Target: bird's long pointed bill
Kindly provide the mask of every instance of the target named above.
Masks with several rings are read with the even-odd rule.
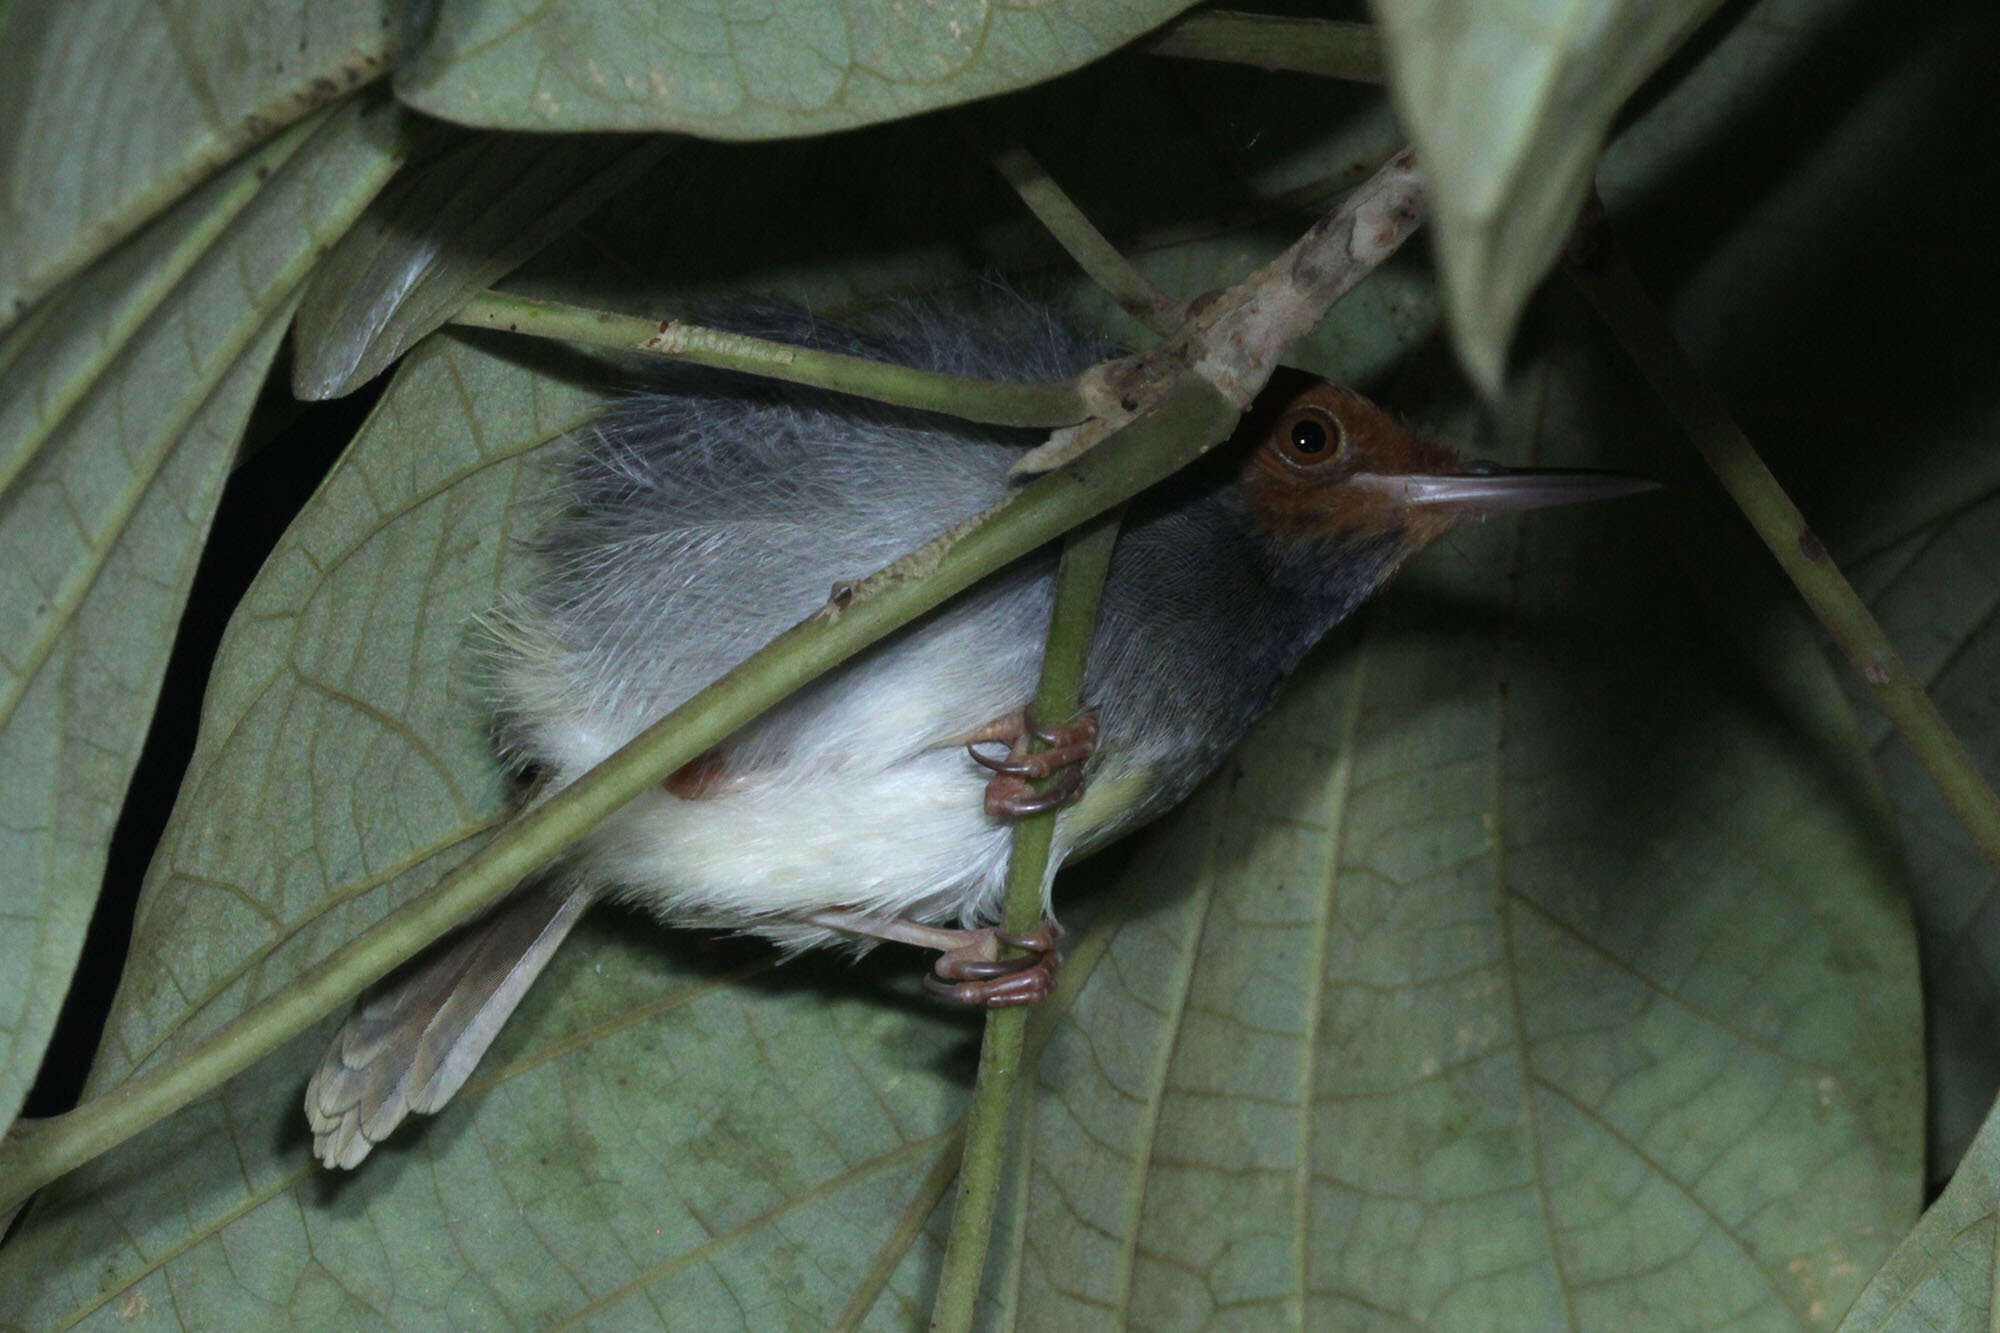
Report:
[[[1495,514],[1622,497],[1658,488],[1660,482],[1628,474],[1584,470],[1495,468],[1466,474],[1416,475],[1377,474],[1350,479],[1382,489],[1405,506],[1454,509],[1469,513]]]

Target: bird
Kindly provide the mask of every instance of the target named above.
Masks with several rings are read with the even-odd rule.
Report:
[[[1511,469],[1467,460],[1350,388],[1281,366],[1223,446],[1129,504],[1104,585],[1078,719],[1030,717],[1053,595],[1055,554],[1027,556],[800,691],[605,820],[560,865],[365,994],[334,1038],[305,1092],[315,1155],[329,1168],[353,1168],[410,1113],[434,1113],[452,1098],[586,907],[605,898],[639,905],[669,925],[762,935],[785,951],[897,941],[937,950],[929,988],[975,1006],[1032,1003],[1046,994],[1061,958],[1056,924],[1015,936],[995,927],[1014,819],[1058,807],[1049,872],[1168,811],[1220,764],[1309,649],[1430,541],[1475,517],[1632,493],[1653,483],[1620,474]],[[522,775],[528,802],[562,788],[855,579],[1001,500],[1035,435],[727,372],[675,366],[655,373],[574,436],[559,510],[535,540],[537,575],[488,617],[484,669],[499,754]],[[775,302],[743,302],[708,320],[759,337],[962,376],[1019,380],[1064,379],[1118,352],[1025,297],[970,306],[904,301],[844,323]]]

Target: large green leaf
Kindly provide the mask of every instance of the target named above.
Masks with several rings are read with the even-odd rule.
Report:
[[[1338,645],[1211,788],[1152,846],[1139,869],[1160,907],[1128,920],[1041,1064],[1027,1221],[1010,1321],[1026,1329],[1123,1320],[1142,1327],[1251,1326],[1506,1328],[1793,1327],[1836,1318],[1917,1209],[1921,1162],[1916,966],[1891,839],[1844,700],[1812,638],[1790,616],[1746,637],[1737,545],[1716,541],[1690,571],[1660,534],[1704,525],[1693,505],[1656,498],[1626,511],[1552,516],[1461,538]],[[1548,386],[1541,456],[1560,463],[1602,458],[1586,441],[1629,412],[1575,413],[1588,381],[1560,377]]]
[[[18,334],[0,378],[0,451],[14,475],[0,506],[0,621],[10,628],[0,659],[0,767],[6,771],[0,839],[9,873],[0,882],[0,913],[25,925],[0,936],[0,1122],[11,1121],[32,1079],[69,980],[104,870],[107,843],[142,743],[197,557],[245,420],[310,265],[394,170],[394,113],[363,117],[350,106],[307,133],[279,141],[183,204],[101,267],[53,297]]]
[[[87,276],[74,281],[0,341],[0,493],[28,467],[56,432],[107,377],[120,373],[120,358],[161,308],[173,299],[190,272],[213,251],[242,212],[265,193],[269,176],[300,150],[326,116],[297,125],[183,201]]]
[[[675,130],[717,139],[757,139],[823,133],[916,114],[1035,84],[1092,61],[1186,9],[1192,0],[1045,0],[1032,6],[962,0],[912,10],[887,0],[793,0],[749,10],[677,2],[637,7],[612,0],[441,0],[429,38],[395,77],[399,96],[421,110],[457,122],[496,128],[560,130]]]
[[[1509,342],[1525,302],[1557,256],[1590,189],[1600,150],[1613,117],[1642,80],[1717,3],[1711,0],[1371,0],[1384,32],[1394,97],[1431,180],[1433,232],[1454,340],[1469,371],[1491,393],[1503,379]]]
[[[395,51],[397,6],[390,0],[188,0],[136,5],[116,0],[15,0],[0,10],[0,237],[0,327],[232,158],[297,118],[384,72]]]
[[[101,1088],[241,1009],[355,933],[466,855],[503,810],[509,790],[493,759],[468,653],[471,619],[492,606],[534,518],[517,503],[545,488],[523,462],[532,451],[579,425],[603,401],[600,394],[539,377],[450,340],[415,357],[245,596],[217,661],[189,779],[152,869],[135,929],[131,961],[92,1081]],[[191,930],[215,942],[197,953],[178,946]]]

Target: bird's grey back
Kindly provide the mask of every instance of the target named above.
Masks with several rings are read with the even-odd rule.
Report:
[[[598,419],[578,437],[566,508],[539,538],[544,573],[519,602],[495,618],[500,651],[498,690],[503,740],[519,757],[547,762],[551,728],[585,715],[612,726],[617,743],[678,704],[825,601],[834,582],[863,576],[1004,495],[1006,469],[1038,436],[700,368],[671,367]],[[1005,297],[971,315],[933,305],[899,304],[875,324],[848,328],[781,306],[734,306],[712,321],[755,336],[965,376],[1021,380],[1061,379],[1100,359],[1112,349],[1079,340],[1038,305]],[[1047,593],[1029,571],[984,590],[985,623],[1025,619],[1031,648]],[[892,654],[877,653],[849,673],[893,671]],[[946,610],[930,633],[950,634],[954,612]],[[969,683],[972,704],[999,683]],[[993,662],[988,675],[1014,670]]]

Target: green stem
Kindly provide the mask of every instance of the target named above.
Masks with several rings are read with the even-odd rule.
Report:
[[[1100,407],[1077,380],[1036,383],[971,379],[777,342],[675,320],[661,321],[489,291],[473,298],[451,321],[458,324],[661,356],[690,363],[837,391],[889,404],[937,412],[989,424],[1028,427],[1054,427],[1079,422]]]
[[[164,1063],[58,1117],[18,1125],[0,1145],[0,1218],[30,1193],[212,1090],[328,1014],[459,923],[486,908],[574,843],[603,818],[794,691],[978,580],[1184,466],[1229,435],[1237,409],[1206,383],[1188,377],[1159,406],[1088,456],[1024,486],[1004,502],[855,585],[755,653],[557,795],[524,811],[430,891],[387,917],[252,1008]]]
[[[1567,260],[1568,273],[1657,392],[1856,671],[1996,873],[2000,875],[2000,800],[1855,590],[1835,564],[1718,395],[1707,386],[1602,222],[1581,233]]]
[[[1026,148],[1014,143],[997,146],[981,143],[991,162],[1044,227],[1093,282],[1145,327],[1165,337],[1176,330],[1186,315],[1183,306],[1158,288],[1097,229]]]
[[[1223,11],[1211,11],[1189,16],[1171,27],[1146,48],[1154,54],[1257,66],[1269,70],[1291,71],[1356,82],[1379,83],[1386,81],[1386,66],[1378,32],[1370,24]]]
[[[856,1328],[869,1314],[960,1169],[969,1105],[949,1128],[951,1136],[916,1191],[890,1240],[885,1242],[832,1326],[839,1331]],[[1129,880],[1103,903],[1086,932],[1074,939],[1051,995],[1031,1011],[1027,1026],[1023,1067],[1032,1066],[1053,1036],[1057,1024],[1086,987],[1117,929],[1144,907],[1143,885]]]
[[[959,1191],[939,1280],[931,1327],[956,1333],[972,1327],[1018,1090],[1030,1009],[1010,1006],[988,1014],[959,1173]],[[1070,533],[1061,561],[1039,685],[1029,715],[1041,724],[1076,716],[1080,703],[1084,673],[1096,626],[1100,595],[1118,533],[1119,515],[1113,511]],[[1041,923],[1046,910],[1045,890],[1058,812],[1052,810],[1021,819],[1015,826],[1003,900],[1002,925],[1011,932],[1027,932]]]

